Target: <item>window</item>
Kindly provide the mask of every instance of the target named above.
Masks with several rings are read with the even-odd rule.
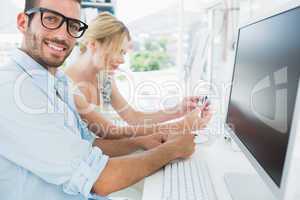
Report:
[[[124,82],[119,84],[119,89],[128,100],[140,110],[148,111],[161,109],[174,104],[180,92],[178,74],[180,59],[181,46],[180,41],[181,34],[180,13],[181,7],[180,0],[166,0],[162,1],[158,0],[149,1],[143,0],[130,0],[130,7],[128,1],[117,1],[116,13],[117,17],[127,25],[131,33],[132,38],[131,49],[128,54],[126,64],[121,67],[121,70],[126,71],[123,75],[129,77],[122,79],[131,82],[132,93],[128,92],[128,87],[123,87]]]

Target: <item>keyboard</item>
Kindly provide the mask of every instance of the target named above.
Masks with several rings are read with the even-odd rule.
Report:
[[[196,159],[196,156],[186,160],[178,160],[171,163],[165,166],[163,174],[164,174],[163,181],[162,200],[216,200],[215,194],[212,185],[211,179],[209,175],[209,171],[206,164],[205,160],[201,159],[201,160]]]

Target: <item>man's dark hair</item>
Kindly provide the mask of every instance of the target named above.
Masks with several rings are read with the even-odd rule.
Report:
[[[35,7],[39,1],[40,0],[25,0],[25,6],[24,10],[25,12],[29,10],[30,9]],[[77,1],[79,3],[81,3],[82,0],[74,0]]]

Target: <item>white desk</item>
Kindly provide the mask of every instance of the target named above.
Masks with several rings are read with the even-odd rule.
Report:
[[[226,185],[224,181],[224,174],[231,172],[238,172],[250,174],[251,173],[256,173],[251,165],[242,152],[238,151],[234,151],[229,143],[225,141],[221,135],[216,138],[210,139],[210,143],[197,145],[197,149],[193,156],[202,156],[207,162],[210,173],[216,194],[218,200],[232,200]],[[159,200],[161,197],[162,182],[163,178],[163,174],[162,170],[161,170],[151,176],[147,177],[145,180],[143,196],[143,200]]]

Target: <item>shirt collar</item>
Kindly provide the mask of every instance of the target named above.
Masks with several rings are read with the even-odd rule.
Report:
[[[19,49],[15,49],[11,54],[12,59],[22,71],[24,71],[27,75],[31,77],[35,85],[39,87],[46,95],[52,99],[55,92],[56,85],[58,81],[62,81],[66,84],[68,83],[67,78],[65,74],[62,70],[57,70],[56,74],[54,76],[45,69],[42,65],[37,62],[25,52]]]
[[[38,76],[39,75],[47,75],[48,71],[41,65],[37,62],[25,52],[19,49],[14,49],[11,54],[11,58],[15,61],[18,66],[18,67],[22,68],[22,70],[32,77],[34,77],[37,75],[35,71],[35,70],[39,70]],[[49,74],[51,75],[50,72]]]

